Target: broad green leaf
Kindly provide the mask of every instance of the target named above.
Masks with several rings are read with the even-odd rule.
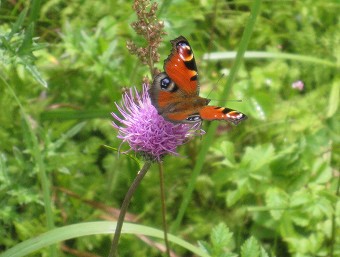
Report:
[[[264,166],[269,164],[271,161],[275,159],[274,150],[274,148],[272,144],[269,144],[265,145],[259,145],[255,147],[247,147],[245,153],[241,162],[242,167],[247,167],[249,170],[249,172],[254,172],[261,171],[261,170]]]
[[[283,214],[279,222],[279,225],[276,230],[280,232],[282,237],[285,238],[291,237],[295,237],[297,236],[297,232],[295,230],[294,226],[292,222],[291,216],[285,213]]]
[[[317,219],[321,219],[325,217],[331,218],[331,217],[334,212],[332,205],[332,203],[327,199],[318,195],[314,196],[314,201],[309,204],[311,205],[307,206],[307,211],[309,212],[310,216]]]
[[[269,256],[265,249],[261,246],[260,249],[261,253],[260,251],[260,257],[269,257]]]
[[[340,90],[340,80],[335,80],[332,85],[331,88],[329,97],[329,101],[327,113],[327,117],[329,118],[333,116],[336,112],[338,108],[339,104]]]
[[[311,183],[319,184],[323,184],[329,182],[332,178],[332,169],[329,164],[329,163],[328,159],[327,161],[323,158],[318,158],[315,160],[314,161],[312,169],[312,178]]]
[[[311,201],[311,195],[309,191],[304,188],[301,188],[300,190],[293,193],[290,200],[290,206],[294,208],[295,207],[305,206],[307,203]]]
[[[291,237],[286,238],[287,242],[289,242],[289,244],[293,246],[297,253],[298,253],[302,256],[315,256],[315,253],[317,253],[325,243],[325,238],[323,234],[319,233],[314,233],[309,236]]]
[[[232,238],[233,234],[231,233],[229,229],[224,223],[220,223],[220,224],[213,228],[211,236],[211,242],[214,248],[218,248],[222,249],[225,247],[230,246],[232,242]]]
[[[259,120],[263,121],[267,120],[268,116],[268,115],[272,110],[273,106],[272,102],[272,98],[267,94],[260,92],[254,92],[253,94],[246,103],[248,105],[248,109],[252,117],[253,117]]]
[[[251,237],[245,241],[241,247],[241,257],[256,257],[260,256],[260,252],[259,245],[257,241],[254,237]]]
[[[212,253],[211,252],[211,249],[209,248],[211,248],[209,244],[207,243],[209,242],[202,241],[198,241],[198,245],[202,251],[203,251],[208,254]]]
[[[289,198],[289,197],[286,192],[278,188],[272,188],[268,189],[266,193],[266,204],[268,207],[272,209],[270,213],[275,220],[279,220],[283,214],[286,209],[288,208]]]
[[[309,224],[310,226],[311,218],[307,213],[302,210],[297,210],[299,211],[292,211],[290,216],[293,223],[299,226],[303,227],[307,227]]]
[[[234,143],[233,143],[229,141],[224,141],[217,147],[216,147],[212,150],[217,156],[221,156],[223,157],[222,161],[219,161],[218,164],[224,165],[228,167],[233,168],[234,167],[236,163],[235,158],[235,154]]]
[[[228,190],[226,197],[226,202],[228,207],[230,207],[232,206],[239,201],[242,197],[248,193],[248,190],[246,186],[243,186],[239,184],[239,185],[237,189],[233,190]],[[246,181],[247,180],[243,179],[244,182],[246,182]],[[239,182],[241,181],[237,181]],[[242,183],[244,184],[246,183]]]

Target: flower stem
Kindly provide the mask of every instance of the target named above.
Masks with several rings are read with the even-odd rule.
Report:
[[[160,185],[161,199],[162,217],[163,226],[164,236],[164,240],[166,248],[166,255],[169,257],[170,257],[170,250],[168,238],[167,233],[168,233],[167,229],[166,214],[165,198],[164,181],[163,163],[161,162],[159,162],[159,167]]]
[[[118,256],[118,252],[117,249],[121,232],[124,220],[129,204],[134,193],[138,187],[143,178],[149,169],[152,163],[152,162],[148,160],[144,164],[144,165],[137,175],[127,192],[121,207],[120,213],[118,218],[114,236],[111,246],[109,257],[114,257]]]

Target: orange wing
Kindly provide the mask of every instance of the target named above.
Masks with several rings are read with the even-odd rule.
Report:
[[[189,95],[181,90],[179,86],[164,72],[163,72],[154,77],[153,83],[149,90],[151,101],[158,111],[158,113],[166,119],[175,123],[187,123],[198,122],[200,119],[198,113],[200,109],[208,104],[209,100],[204,98],[202,98],[197,95]]]
[[[244,114],[235,110],[224,107],[208,106],[206,106],[201,109],[200,108],[199,114],[202,120],[225,120],[231,122],[236,125],[243,120],[247,119],[247,116]]]
[[[153,83],[149,91],[152,103],[163,117],[168,120],[175,123],[192,123],[199,122],[203,120],[223,120],[231,122],[236,125],[241,121],[247,118],[245,114],[228,108],[212,106],[207,106],[210,100],[205,98],[199,97],[199,90],[197,69],[193,52],[190,45],[185,37],[181,36],[171,41],[172,49],[171,53],[165,61],[164,66],[165,71],[155,76]]]
[[[164,70],[173,81],[179,88],[180,90],[189,95],[198,95],[199,93],[198,77],[196,64],[193,52],[191,47],[186,38],[181,36],[171,41],[172,45],[172,52],[164,62]]]
[[[149,89],[149,93],[152,103],[157,109],[159,114],[163,115],[163,114],[172,110],[174,106],[183,101],[183,96],[182,98],[181,93],[178,89],[178,86],[170,79],[166,73],[162,72],[155,76],[151,88]]]

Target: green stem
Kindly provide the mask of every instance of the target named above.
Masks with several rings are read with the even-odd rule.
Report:
[[[198,155],[196,164],[192,173],[189,184],[184,194],[184,197],[179,210],[178,214],[174,223],[173,222],[172,231],[173,232],[177,231],[179,226],[181,223],[194,189],[196,181],[202,169],[205,158],[214,135],[218,125],[216,122],[212,122],[209,127],[201,145],[202,146]],[[253,29],[255,25],[256,18],[260,12],[260,8],[262,0],[255,0],[252,5],[251,12],[244,31],[236,57],[235,62],[230,72],[226,85],[221,95],[221,100],[226,99],[231,89],[231,86],[237,74],[237,72],[243,60],[243,57],[248,45]]]
[[[161,199],[162,217],[164,236],[164,240],[166,248],[166,253],[168,257],[170,257],[170,248],[168,239],[168,235],[166,217],[166,212],[165,199],[164,180],[164,174],[163,163],[161,162],[159,162],[159,167],[160,185]]]
[[[152,163],[151,161],[145,161],[144,165],[137,175],[127,192],[123,201],[117,223],[113,240],[111,246],[109,257],[114,257],[118,256],[118,252],[117,250],[122,228],[124,221],[125,215],[126,213],[132,197],[137,188],[149,169]]]

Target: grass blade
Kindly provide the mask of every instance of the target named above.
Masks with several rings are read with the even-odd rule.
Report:
[[[322,65],[324,65],[336,68],[340,66],[336,63],[331,61],[330,61],[310,56],[309,56],[287,53],[262,52],[260,51],[247,51],[244,55],[245,60],[246,59],[284,59],[298,61],[303,62],[307,62]],[[233,51],[229,51],[227,52],[218,52],[208,53],[203,56],[203,59],[208,61],[228,59],[235,59],[236,57],[237,52]]]
[[[102,222],[93,222],[74,224],[54,229],[31,239],[25,241],[8,250],[0,255],[0,257],[17,257],[26,256],[38,250],[69,239],[92,235],[103,234],[112,234],[116,227],[116,222],[100,221]],[[143,235],[161,239],[164,237],[163,231],[149,227],[125,222],[121,233]],[[208,257],[210,256],[197,247],[173,235],[168,234],[169,241],[190,251],[196,255],[194,256]]]
[[[194,189],[196,181],[202,169],[205,158],[214,136],[215,132],[219,123],[213,121],[210,125],[201,145],[202,146],[198,155],[196,163],[190,179],[189,184],[184,194],[184,197],[179,210],[178,214],[174,223],[171,231],[176,231],[181,223]],[[238,70],[242,62],[244,54],[248,45],[253,29],[255,25],[256,18],[260,12],[260,8],[262,0],[255,0],[253,4],[250,15],[245,28],[236,57],[235,64],[234,64],[228,77],[228,79],[221,96],[220,100],[226,99],[231,89],[231,86],[236,76]]]

